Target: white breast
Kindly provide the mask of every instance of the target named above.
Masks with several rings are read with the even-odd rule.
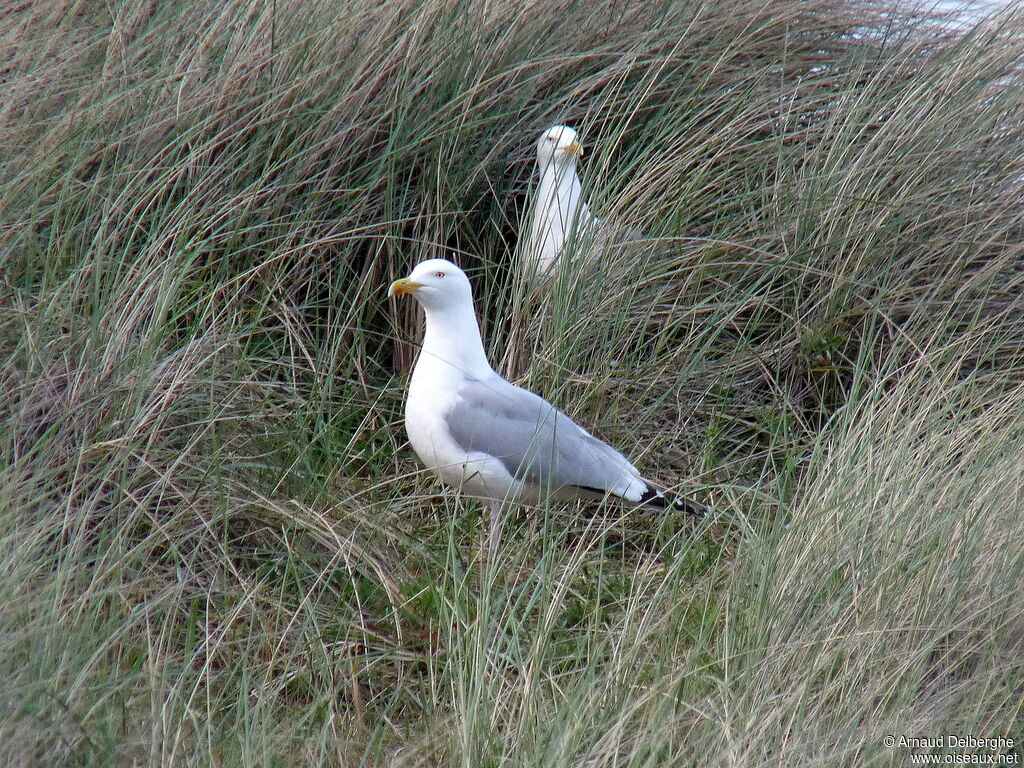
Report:
[[[450,435],[445,419],[457,396],[457,390],[464,380],[442,361],[432,362],[421,358],[411,380],[406,405],[406,429],[412,448],[426,467],[433,471],[441,481],[473,497],[498,501],[523,499],[525,494],[522,484],[511,475],[499,460],[479,452],[468,452],[461,448]]]
[[[547,273],[562,251],[570,236],[577,242],[583,242],[596,222],[585,202],[581,200],[581,184],[573,166],[557,166],[552,162],[544,170],[541,176],[531,229],[529,260],[534,264],[538,274]]]

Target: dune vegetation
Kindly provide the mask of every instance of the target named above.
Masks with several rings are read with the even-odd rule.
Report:
[[[861,0],[582,2],[243,0],[197,2],[13,2],[0,16],[0,672],[0,758],[5,766],[777,766],[908,766],[912,750],[900,738],[1024,738],[1024,137],[1021,100],[1024,8],[958,26]],[[469,270],[494,367],[544,396],[628,455],[646,474],[714,509],[706,520],[606,503],[512,512],[496,556],[480,557],[481,505],[439,487],[410,453],[402,426],[403,393],[422,322],[412,302],[387,301],[385,287],[422,259],[444,254]],[[567,261],[547,293],[530,292],[514,261],[535,178],[534,140],[558,122],[576,126],[588,147],[580,168],[595,212],[646,234],[596,265]],[[917,748],[1010,762],[1020,747]]]

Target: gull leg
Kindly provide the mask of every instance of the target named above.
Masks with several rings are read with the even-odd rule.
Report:
[[[487,505],[490,511],[490,518],[489,522],[490,526],[489,537],[487,548],[488,553],[492,555],[496,553],[501,541],[502,532],[501,521],[502,523],[501,507],[501,503],[497,501],[488,501]]]

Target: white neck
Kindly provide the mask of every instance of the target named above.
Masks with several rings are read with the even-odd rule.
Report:
[[[426,326],[422,349],[413,374],[413,384],[419,377],[430,376],[436,381],[453,380],[466,376],[482,380],[493,373],[485,353],[472,303],[439,311],[426,310]]]
[[[571,217],[575,212],[581,196],[581,182],[576,170],[576,163],[572,160],[562,164],[552,161],[542,170],[539,188],[539,205],[549,216],[553,213],[559,214],[565,230],[571,223]]]

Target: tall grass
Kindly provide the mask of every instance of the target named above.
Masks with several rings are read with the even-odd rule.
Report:
[[[7,765],[906,765],[906,749],[885,747],[884,735],[1020,736],[1022,407],[1020,9],[953,31],[919,14],[899,17],[870,2],[441,3],[435,2],[96,3],[24,3],[1,16],[0,375],[0,602],[0,753]],[[415,312],[386,303],[382,288],[422,258],[450,253],[471,272],[492,360],[627,452],[647,473],[715,507],[707,522],[620,508],[544,508],[512,517],[499,558],[480,561],[478,507],[433,485],[403,445],[401,390],[418,338]],[[585,186],[599,215],[645,234],[594,266],[568,262],[549,292],[535,293],[518,276],[513,256],[534,179],[532,149],[539,130],[564,121],[583,132]]]

